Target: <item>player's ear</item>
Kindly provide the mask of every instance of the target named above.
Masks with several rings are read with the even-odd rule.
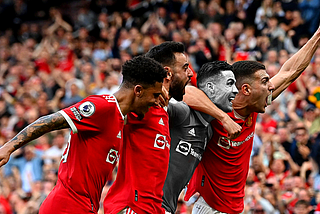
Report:
[[[207,82],[206,85],[207,90],[210,94],[214,94],[215,92],[215,85],[211,82]]]
[[[134,92],[137,97],[141,97],[143,93],[143,86],[139,85],[136,85],[134,88]]]
[[[167,78],[167,80],[171,80],[172,78],[172,70],[169,66],[165,66],[164,68],[167,72],[166,80]]]
[[[243,94],[247,96],[251,94],[251,90],[252,90],[251,86],[248,84],[244,84],[241,86],[241,90]]]

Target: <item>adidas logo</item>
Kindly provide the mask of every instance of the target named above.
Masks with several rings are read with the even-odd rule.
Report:
[[[190,129],[188,133],[193,136],[197,136],[195,134],[195,129],[193,127],[191,130]]]
[[[121,139],[121,132],[120,130],[117,136],[117,138]]]
[[[162,118],[160,118],[159,123],[159,124],[164,126],[164,123]]]

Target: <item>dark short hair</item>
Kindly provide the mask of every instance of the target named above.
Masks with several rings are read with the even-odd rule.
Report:
[[[299,200],[295,203],[295,207],[297,207],[299,205],[303,205],[307,207],[311,204],[307,201],[305,200]]]
[[[183,43],[171,41],[167,41],[160,44],[151,48],[145,55],[147,57],[152,58],[159,62],[162,66],[171,66],[175,63],[176,59],[174,53],[184,53],[185,51],[185,47],[183,44]]]
[[[243,83],[249,83],[253,80],[253,76],[256,71],[261,70],[266,70],[265,66],[263,64],[256,61],[244,60],[246,61],[240,61],[236,62],[232,65],[235,76],[237,82],[236,83],[237,88],[239,89]]]
[[[220,74],[222,74],[219,72],[229,70],[233,71],[233,67],[231,65],[224,61],[212,61],[214,62],[210,62],[203,64],[199,71],[197,73],[197,86],[200,88],[202,84],[206,82],[209,78],[215,77]]]
[[[154,60],[150,58],[142,56],[139,56],[127,61],[122,65],[123,83],[122,83],[125,87],[129,87],[133,85],[143,85],[141,86],[148,88],[146,87],[154,86],[156,82],[163,82],[163,78],[165,78],[167,74],[166,70],[165,70],[161,64]]]
[[[295,129],[295,131],[301,130],[305,130],[303,131],[307,132],[307,128],[304,126],[297,126]]]

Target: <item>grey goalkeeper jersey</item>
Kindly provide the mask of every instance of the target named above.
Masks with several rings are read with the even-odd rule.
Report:
[[[191,178],[195,170],[201,159],[208,141],[212,136],[212,129],[210,124],[201,116],[200,112],[195,111],[189,107],[185,102],[178,102],[173,100],[168,104],[169,122],[171,141],[169,166],[167,175],[163,189],[164,192],[162,205],[168,212],[175,213],[177,206],[178,197]]]

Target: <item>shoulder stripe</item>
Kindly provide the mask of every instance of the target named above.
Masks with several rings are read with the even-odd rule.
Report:
[[[74,134],[78,133],[78,131],[75,125],[70,117],[62,110],[61,110],[58,112],[62,114],[62,115],[66,120],[70,126],[72,130],[73,134]]]

